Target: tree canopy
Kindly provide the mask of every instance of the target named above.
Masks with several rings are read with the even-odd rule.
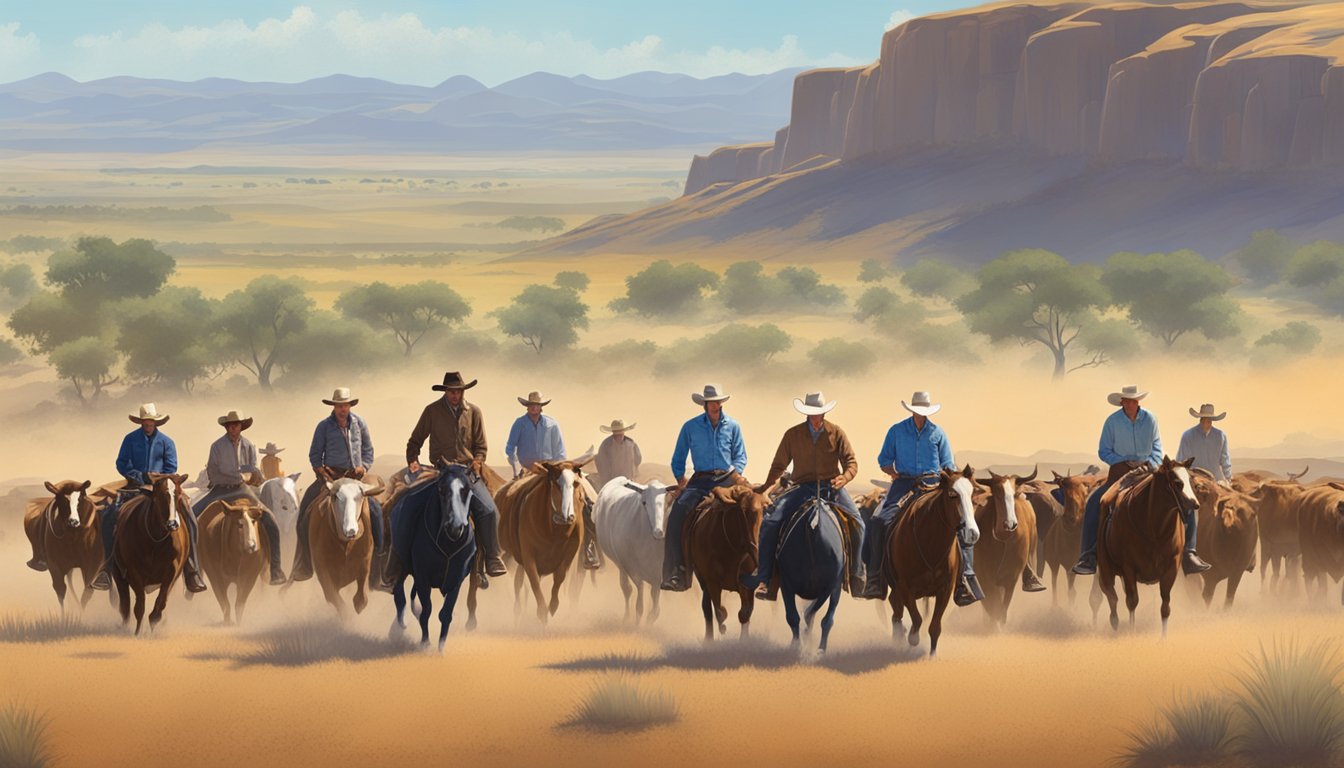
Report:
[[[1188,249],[1168,253],[1141,254],[1124,252],[1114,254],[1107,261],[1101,282],[1110,290],[1116,303],[1127,308],[1129,317],[1143,330],[1164,341],[1168,348],[1184,334],[1197,331],[1212,340],[1227,338],[1238,333],[1239,306],[1226,295],[1235,282],[1221,266]]]
[[[659,260],[651,264],[645,269],[626,278],[627,295],[611,302],[610,307],[617,311],[629,311],[647,317],[674,316],[687,314],[699,307],[706,291],[715,288],[720,281],[716,274],[692,262],[673,265],[669,260]]]
[[[99,303],[130,297],[148,297],[158,292],[175,270],[175,259],[161,251],[150,241],[142,239],[129,239],[120,244],[107,237],[80,237],[71,251],[57,251],[48,259],[47,282],[61,291],[69,299]]]
[[[294,341],[306,328],[314,303],[296,279],[265,275],[251,281],[244,289],[231,292],[223,299],[218,316],[219,327],[227,333],[227,349],[241,365],[254,375],[263,388],[270,389],[275,368],[292,348]],[[340,354],[341,350],[332,349],[329,354]]]
[[[527,287],[513,299],[511,304],[494,312],[499,328],[505,335],[517,337],[539,354],[546,349],[560,349],[572,346],[578,339],[578,330],[588,328],[587,305],[582,302],[577,292],[569,288],[535,284]]]
[[[376,328],[389,330],[402,345],[405,356],[411,356],[415,345],[431,330],[460,322],[469,316],[471,310],[467,301],[447,284],[436,281],[425,281],[415,284],[394,287],[382,282],[376,282],[350,289],[337,298],[336,307],[345,317],[362,321]]]

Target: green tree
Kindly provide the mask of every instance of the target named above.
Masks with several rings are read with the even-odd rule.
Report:
[[[582,272],[576,271],[564,271],[557,274],[553,282],[556,286],[570,289],[578,293],[584,292],[589,286],[591,281],[588,275]]]
[[[71,300],[57,293],[45,291],[33,295],[21,306],[15,309],[8,320],[8,325],[18,339],[26,343],[32,352],[46,354],[62,344],[81,337],[99,335],[106,312],[105,308]]]
[[[866,259],[860,265],[860,270],[858,276],[858,282],[869,283],[880,282],[891,275],[891,271],[889,267],[885,262],[875,259]]]
[[[1302,355],[1312,353],[1320,343],[1322,339],[1322,335],[1318,328],[1308,323],[1301,321],[1293,321],[1288,323],[1283,327],[1267,333],[1255,341],[1254,346],[1264,348],[1278,348],[1289,353]]]
[[[843,303],[844,295],[838,286],[823,283],[818,273],[810,267],[785,267],[779,271],[776,277],[784,285],[784,292],[787,299],[821,307],[831,307]]]
[[[129,379],[142,382],[163,382],[190,394],[198,381],[222,372],[233,361],[221,358],[216,330],[217,302],[204,298],[198,289],[169,286],[153,297],[126,302],[120,311],[121,318],[116,347],[125,357],[125,372]]]
[[[1344,276],[1344,244],[1327,241],[1319,241],[1300,247],[1289,262],[1285,272],[1288,282],[1297,287],[1308,288],[1319,288],[1324,287]]]
[[[86,405],[93,405],[106,387],[119,382],[120,378],[113,373],[118,358],[117,353],[105,339],[92,336],[87,336],[63,343],[52,350],[49,360],[56,369],[59,377],[70,381],[80,402]]]
[[[840,376],[859,376],[868,372],[872,367],[876,359],[874,352],[863,342],[852,342],[840,337],[835,337],[822,340],[808,352],[808,358],[825,373]]]
[[[1106,351],[1089,349],[1079,342],[1079,331],[1096,320],[1095,311],[1110,305],[1109,295],[1100,282],[1097,269],[1089,265],[1072,265],[1057,254],[1037,248],[1010,252],[984,265],[976,275],[977,287],[954,302],[972,331],[988,336],[993,342],[1016,341],[1023,345],[1040,344],[1050,351],[1054,360],[1054,378],[1061,378],[1072,370],[1105,364],[1110,359]],[[1093,354],[1088,361],[1069,368],[1068,355],[1076,343]]]
[[[935,259],[924,259],[911,266],[901,277],[901,281],[914,295],[929,296],[939,296],[950,300],[954,300],[975,288],[974,280],[965,272],[945,262]]]
[[[345,317],[363,321],[374,327],[390,330],[403,347],[405,357],[411,356],[415,345],[431,330],[460,322],[471,313],[469,303],[448,285],[437,281],[425,281],[416,284],[394,287],[382,282],[376,282],[348,290],[337,299],[336,307]]]
[[[856,302],[855,319],[861,322],[869,322],[882,335],[892,338],[898,338],[909,330],[911,326],[922,322],[924,311],[918,304],[903,300],[888,288],[878,286],[867,289]]]
[[[271,389],[274,369],[293,348],[297,337],[306,329],[314,304],[298,280],[265,275],[252,280],[244,289],[233,291],[224,298],[220,307],[218,325],[225,335],[225,349],[245,368],[255,376],[263,389]],[[342,350],[327,350],[329,354],[338,355]]]
[[[354,371],[375,370],[402,356],[364,322],[349,319],[325,310],[315,310],[309,317],[305,329],[296,336],[281,362],[284,374],[281,386],[288,386],[295,382],[307,382],[328,374],[347,374]]]
[[[27,263],[16,263],[0,269],[0,311],[9,311],[20,305],[39,290],[32,268]]]
[[[175,271],[175,260],[155,247],[152,242],[142,239],[129,239],[118,245],[108,237],[80,237],[72,251],[56,252],[49,257],[46,281],[72,300],[99,303],[131,297],[146,297],[155,294]]]
[[[765,276],[762,265],[755,261],[743,261],[731,264],[725,271],[723,278],[717,289],[717,297],[726,307],[738,314],[753,314],[766,311],[777,306],[782,297],[779,286]]]
[[[1283,278],[1285,270],[1299,246],[1296,242],[1272,230],[1261,230],[1252,234],[1249,243],[1232,254],[1232,259],[1252,281],[1265,285],[1277,283]]]
[[[658,260],[640,272],[626,278],[627,295],[612,301],[609,306],[617,312],[629,311],[647,317],[661,317],[685,315],[699,308],[705,292],[716,287],[719,281],[716,274],[691,262],[687,262],[674,266],[669,260]]]
[[[755,326],[745,324],[731,323],[704,337],[694,344],[697,358],[712,364],[740,367],[754,366],[768,362],[777,354],[788,350],[792,345],[792,340],[787,333],[771,322]]]
[[[578,330],[588,328],[587,307],[573,289],[535,284],[526,288],[514,298],[511,304],[492,313],[497,319],[499,328],[505,335],[517,337],[539,354],[545,349],[563,349],[571,346],[578,340]]]
[[[1129,317],[1143,330],[1164,341],[1168,347],[1186,333],[1197,331],[1212,340],[1230,337],[1238,333],[1239,306],[1226,295],[1235,282],[1221,266],[1188,249],[1169,253],[1116,253],[1108,259],[1101,281],[1110,291],[1116,303],[1127,308]]]

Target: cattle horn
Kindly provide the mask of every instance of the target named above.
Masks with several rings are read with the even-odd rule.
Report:
[[[1329,484],[1330,487],[1340,491],[1344,491],[1344,483],[1336,482],[1331,481]]]
[[[1039,471],[1039,465],[1036,465],[1033,470],[1030,476],[1024,477],[1019,476],[1015,479],[1018,485],[1029,483],[1035,480]]]
[[[1301,473],[1293,474],[1295,473],[1288,473],[1288,479],[1291,481],[1297,481],[1308,473],[1311,467],[1308,464]]]

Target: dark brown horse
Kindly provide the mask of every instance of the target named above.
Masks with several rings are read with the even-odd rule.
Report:
[[[1193,490],[1190,469],[1194,458],[1178,463],[1165,456],[1160,466],[1150,471],[1143,469],[1132,472],[1110,489],[1102,498],[1099,533],[1097,581],[1101,590],[1109,602],[1111,628],[1119,630],[1118,599],[1114,581],[1119,575],[1123,582],[1131,627],[1139,601],[1138,584],[1157,584],[1160,588],[1162,632],[1165,638],[1170,612],[1170,592],[1180,570],[1180,562],[1184,541],[1184,527],[1181,520],[1181,509],[1197,510],[1199,502]]]
[[[259,524],[264,510],[256,501],[244,496],[233,501],[215,501],[205,508],[199,518],[199,559],[222,611],[224,624],[241,623],[248,598],[267,566],[269,553],[269,543],[266,536],[260,534]],[[231,584],[235,587],[235,609],[229,602],[228,589]]]
[[[903,628],[904,611],[910,612],[912,624],[908,634],[910,646],[918,646],[923,619],[917,606],[917,599],[931,596],[935,601],[929,627],[930,655],[935,657],[942,626],[942,620],[959,576],[962,561],[956,533],[964,526],[968,529],[968,540],[975,542],[980,536],[974,513],[974,471],[969,465],[960,470],[944,470],[937,476],[938,486],[913,499],[894,528],[887,543],[887,567],[885,575],[893,588],[888,598],[892,611],[893,637],[899,637]]]
[[[352,603],[357,614],[367,606],[366,586],[369,576],[374,548],[372,532],[369,528],[371,518],[367,497],[376,496],[383,491],[383,484],[368,484],[352,478],[342,478],[326,483],[327,491],[314,501],[308,518],[309,536],[314,573],[328,602],[335,607],[341,616],[345,615],[346,607],[340,596],[341,589],[354,582],[356,590]]]
[[[1042,551],[1042,562],[1050,571],[1051,577],[1052,603],[1058,605],[1057,581],[1060,570],[1064,572],[1067,582],[1067,594],[1069,605],[1075,601],[1075,576],[1070,567],[1077,561],[1081,549],[1082,525],[1087,497],[1106,479],[1104,475],[1061,475],[1052,472],[1053,478],[1050,482],[1061,490],[1063,498],[1062,512],[1046,533]]]
[[[149,617],[151,631],[160,621],[172,588],[181,573],[189,553],[189,535],[182,518],[191,513],[189,503],[181,488],[188,475],[149,473],[150,493],[127,500],[118,511],[115,541],[115,566],[112,570],[119,597],[119,609],[124,623],[129,623],[130,610],[130,590],[135,592],[134,610],[137,636],[141,630],[146,592],[156,588],[160,591]]]
[[[722,603],[722,591],[737,592],[741,602],[738,614],[742,637],[748,637],[750,620],[754,606],[754,589],[742,585],[741,576],[756,571],[758,556],[758,536],[765,508],[769,503],[768,489],[763,493],[755,493],[751,485],[744,480],[733,486],[713,488],[690,515],[683,543],[688,571],[694,575],[702,589],[702,609],[705,621],[705,641],[713,641],[715,624],[725,634],[727,612]]]
[[[574,461],[545,461],[522,476],[505,484],[495,495],[494,499],[500,515],[500,542],[503,550],[519,564],[515,574],[515,608],[521,612],[523,578],[527,578],[537,604],[537,617],[544,624],[558,609],[560,588],[583,543],[583,519],[581,513],[584,491],[580,482],[581,468],[589,459]],[[551,595],[548,602],[543,595],[540,580],[545,574],[552,577]]]
[[[80,569],[83,588],[80,598],[80,609],[87,605],[92,593],[89,585],[99,568],[103,559],[101,540],[96,514],[96,505],[87,493],[92,482],[67,480],[57,484],[43,483],[53,497],[32,500],[24,520],[24,527],[33,549],[35,559],[45,562],[62,611],[64,611],[67,588],[74,589],[74,569]]]
[[[1020,489],[1035,479],[1037,472],[1033,471],[1031,476],[999,475],[990,470],[990,482],[978,481],[990,494],[976,506],[975,517],[979,529],[990,534],[982,535],[975,547],[976,569],[985,592],[983,603],[988,618],[1001,626],[1005,624],[1008,610],[1023,572],[1037,549],[1036,520],[1034,509]]]

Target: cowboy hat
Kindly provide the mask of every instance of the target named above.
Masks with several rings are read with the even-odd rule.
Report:
[[[463,390],[473,388],[477,383],[476,378],[469,382],[465,382],[459,372],[454,371],[444,373],[443,382],[441,385],[434,385],[430,388],[435,391],[444,391],[452,389],[458,389]]]
[[[525,406],[544,406],[549,404],[550,400],[543,400],[541,394],[536,391],[531,391],[526,398],[520,397],[517,398],[520,403]]]
[[[602,425],[598,427],[600,431],[606,433],[621,433],[635,429],[636,423],[632,422],[627,426],[622,419],[613,419],[609,425]]]
[[[334,406],[340,404],[348,404],[352,406],[357,405],[360,399],[356,398],[351,398],[351,389],[342,387],[335,389],[331,399],[323,399],[323,404]]]
[[[1215,414],[1215,408],[1212,404],[1206,403],[1201,405],[1198,411],[1192,408],[1188,409],[1191,416],[1198,419],[1209,418],[1214,421],[1218,421],[1224,419],[1228,413],[1224,412]]]
[[[1114,406],[1120,406],[1123,399],[1132,399],[1136,401],[1140,401],[1146,397],[1149,393],[1145,391],[1140,392],[1136,385],[1125,385],[1120,392],[1114,392],[1109,394],[1107,399],[1110,404]]]
[[[165,423],[170,419],[169,415],[158,413],[154,402],[141,404],[139,410],[139,415],[128,415],[128,417],[133,423],[140,424],[147,420],[152,421],[157,425],[161,425]]]
[[[692,393],[691,398],[698,405],[703,405],[707,402],[723,402],[729,399],[730,395],[722,394],[720,386],[716,384],[711,383],[705,385],[703,389],[703,393]]]
[[[827,413],[835,407],[836,401],[826,402],[822,392],[816,392],[812,393],[807,393],[803,399],[794,398],[793,402],[794,408],[804,415],[819,415]]]
[[[925,391],[916,391],[913,394],[909,405],[902,399],[901,404],[905,409],[913,414],[919,415],[927,417],[937,413],[941,408],[941,404],[931,404],[929,393]]]
[[[231,410],[218,418],[218,422],[221,426],[236,422],[242,424],[242,429],[245,430],[251,427],[254,419],[250,417],[244,417],[235,410]]]
[[[258,452],[264,455],[275,455],[284,450],[284,448],[277,447],[273,442],[268,442],[264,448]]]

